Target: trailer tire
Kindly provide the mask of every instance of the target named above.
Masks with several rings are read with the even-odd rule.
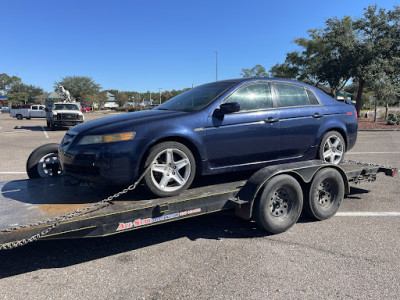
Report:
[[[191,184],[194,178],[196,170],[196,162],[194,157],[190,150],[184,145],[180,143],[171,141],[172,142],[163,142],[152,147],[146,160],[144,166],[146,168],[152,164],[152,166],[144,178],[148,190],[155,195],[161,197],[166,197],[178,195],[187,189]]]
[[[17,114],[16,117],[18,120],[22,120],[23,118],[24,117],[20,114]]]
[[[268,232],[274,234],[281,233],[287,230],[296,223],[301,213],[303,205],[303,194],[302,189],[298,181],[293,177],[286,174],[282,174],[274,177],[267,182],[260,196],[256,198],[253,209],[253,216],[258,226],[259,226]]]
[[[59,144],[55,143],[49,143],[41,146],[35,149],[30,155],[27,161],[26,168],[28,176],[30,179],[36,178],[56,176],[62,174],[61,166],[58,159],[58,150]]]
[[[324,220],[330,218],[335,215],[344,197],[345,187],[343,178],[337,170],[333,168],[324,168],[316,174],[312,182],[309,190],[306,194],[304,206],[304,212],[310,217],[317,220]]]

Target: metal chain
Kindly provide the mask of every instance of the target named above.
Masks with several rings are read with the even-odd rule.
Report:
[[[119,192],[100,201],[90,205],[81,209],[78,209],[71,213],[58,217],[44,221],[40,221],[35,223],[13,227],[5,230],[0,231],[0,233],[6,232],[10,232],[21,229],[43,225],[52,224],[53,225],[38,233],[34,235],[29,238],[20,240],[15,242],[0,245],[0,250],[8,250],[19,247],[38,240],[60,225],[63,222],[72,219],[73,217],[87,213],[95,208],[99,209],[107,206],[111,204],[113,200],[114,200],[130,191],[133,191],[151,168],[150,164],[135,183],[131,185]]]

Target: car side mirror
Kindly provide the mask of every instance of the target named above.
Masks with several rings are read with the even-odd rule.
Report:
[[[221,115],[233,113],[240,111],[240,104],[237,102],[230,102],[228,103],[224,103],[220,105],[219,109],[216,110],[217,115]]]

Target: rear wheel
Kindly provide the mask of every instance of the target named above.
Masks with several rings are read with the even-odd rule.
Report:
[[[27,161],[26,167],[27,173],[29,178],[33,178],[50,177],[60,175],[62,172],[60,163],[58,159],[58,149],[59,145],[55,143],[46,144],[35,149],[30,155]]]
[[[149,155],[145,163],[145,168],[151,164],[151,169],[144,177],[147,188],[154,194],[161,197],[166,197],[180,194],[182,192],[188,188],[194,179],[196,169],[194,156],[186,146],[177,142],[163,142],[152,147]]]
[[[344,197],[344,192],[345,190],[343,178],[339,172],[333,168],[324,168],[317,173],[314,178],[311,185],[304,204],[304,210],[306,214],[312,218],[319,220],[325,220],[335,215]]]
[[[343,161],[345,150],[345,144],[344,139],[342,135],[336,131],[330,131],[324,135],[320,144],[319,151],[319,158],[324,161],[333,164],[338,164]]]
[[[18,120],[22,120],[23,118],[24,117],[20,114],[17,114],[16,117]]]
[[[296,179],[289,175],[284,174],[282,175],[278,175],[269,180],[265,186],[260,196],[259,196],[254,204],[253,216],[257,224],[266,231],[274,234],[283,232],[287,230],[296,223],[301,213],[303,205],[303,193],[300,185]]]

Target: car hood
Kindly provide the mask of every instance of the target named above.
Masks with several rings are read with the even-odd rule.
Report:
[[[103,118],[83,123],[74,127],[73,130],[79,134],[101,134],[105,132],[113,132],[111,131],[119,132],[126,129],[136,125],[143,125],[149,122],[158,121],[167,118],[174,118],[180,115],[187,114],[184,112],[177,111],[155,110],[148,110],[142,111],[128,113],[124,113],[119,115],[110,116]]]

